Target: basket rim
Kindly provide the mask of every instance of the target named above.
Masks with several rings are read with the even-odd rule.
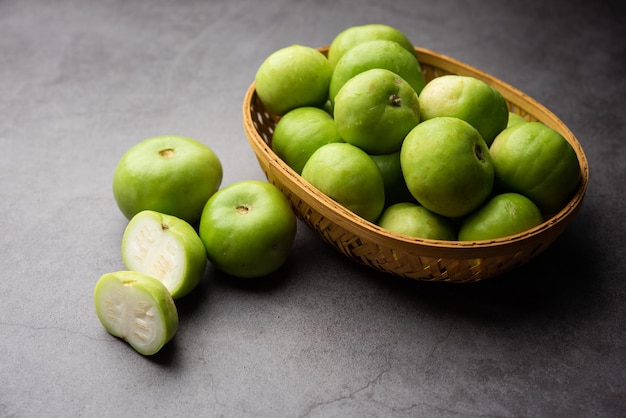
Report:
[[[560,226],[564,227],[581,206],[589,181],[589,168],[587,158],[579,141],[565,124],[553,113],[543,105],[514,87],[470,65],[428,49],[415,46],[418,61],[451,73],[459,73],[470,74],[487,82],[501,91],[509,106],[518,106],[522,103],[525,110],[534,117],[559,132],[573,147],[577,157],[581,171],[581,180],[575,193],[566,205],[558,212],[550,216],[541,224],[529,230],[510,236],[494,239],[475,241],[446,241],[412,237],[390,231],[360,217],[321,192],[305,180],[275,154],[268,143],[260,136],[254,124],[251,112],[251,105],[256,97],[255,83],[253,80],[246,92],[243,103],[243,119],[245,133],[258,158],[263,158],[267,164],[267,169],[281,172],[289,183],[289,191],[296,187],[307,195],[307,202],[331,221],[348,228],[358,236],[383,245],[412,252],[418,247],[421,254],[437,256],[442,250],[456,252],[459,258],[478,257],[485,255],[485,251],[498,250],[504,251],[522,241],[544,234]],[[328,50],[328,46],[316,48],[325,54]],[[355,227],[359,232],[354,232]]]

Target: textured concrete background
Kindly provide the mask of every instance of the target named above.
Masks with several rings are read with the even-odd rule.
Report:
[[[0,417],[90,416],[361,417],[603,417],[622,416],[626,408],[626,296],[624,246],[626,159],[626,77],[625,15],[612,2],[398,1],[42,1],[0,0],[0,183],[2,287],[0,294]],[[591,180],[583,207],[564,235],[537,260],[505,276],[469,286],[405,282],[350,263],[301,224],[288,264],[273,278],[256,285],[234,282],[209,267],[200,288],[179,303],[180,327],[175,339],[155,357],[145,358],[106,333],[94,314],[92,294],[96,280],[105,272],[123,269],[119,245],[126,221],[116,207],[111,190],[112,173],[120,156],[137,141],[160,134],[182,134],[210,145],[224,163],[224,185],[243,179],[265,179],[243,134],[241,115],[242,98],[263,58],[290,43],[323,46],[345,27],[372,22],[388,23],[404,31],[415,44],[457,58],[508,82],[545,105],[564,121],[583,145],[591,166]]]

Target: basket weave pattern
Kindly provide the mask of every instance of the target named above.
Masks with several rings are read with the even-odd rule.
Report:
[[[469,75],[483,80],[499,90],[505,98],[510,110],[532,121],[540,121],[561,133],[574,148],[578,157],[582,173],[582,180],[576,193],[566,207],[536,228],[514,236],[487,241],[476,242],[427,240],[403,236],[383,229],[357,216],[317,190],[286,165],[271,149],[271,140],[277,119],[268,113],[257,96],[253,83],[247,91],[243,106],[244,129],[249,142],[268,181],[278,187],[288,198],[296,215],[326,242],[353,261],[390,274],[417,280],[465,283],[494,277],[527,263],[550,246],[564,230],[582,202],[588,183],[589,171],[586,158],[580,144],[566,126],[547,109],[519,91],[481,71],[448,57],[415,47],[426,81],[445,74]],[[319,48],[324,54],[328,48]]]

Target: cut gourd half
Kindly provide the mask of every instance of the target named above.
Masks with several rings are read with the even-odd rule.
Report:
[[[96,284],[94,292],[94,301],[96,313],[101,323],[110,334],[125,341],[140,354],[147,355],[152,355],[156,353],[167,343],[171,340],[177,331],[179,320],[176,306],[169,292],[163,283],[152,277],[135,271],[119,271],[102,275]]]
[[[187,222],[177,217],[149,210],[145,210],[135,215],[129,222],[122,237],[122,259],[126,267],[130,270],[141,272],[157,279],[165,285],[174,299],[178,299],[190,293],[199,283],[206,269],[207,257],[204,245],[194,228]]]

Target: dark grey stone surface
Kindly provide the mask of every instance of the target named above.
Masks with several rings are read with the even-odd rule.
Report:
[[[626,413],[626,270],[624,237],[626,162],[626,62],[625,17],[615,2],[395,1],[35,1],[1,0],[0,5],[0,181],[2,288],[0,295],[0,417],[222,416],[227,417],[618,417]],[[256,285],[234,282],[210,267],[199,289],[179,303],[180,327],[175,339],[154,358],[141,357],[124,343],[108,335],[94,315],[92,291],[102,273],[121,269],[120,240],[126,221],[116,207],[111,190],[112,171],[123,152],[142,139],[167,133],[191,136],[211,146],[224,163],[224,185],[243,179],[265,179],[243,134],[241,115],[242,98],[262,60],[272,51],[292,43],[323,46],[347,26],[373,22],[388,23],[404,31],[414,43],[464,61],[508,82],[548,107],[569,126],[584,147],[592,172],[584,206],[561,238],[535,261],[505,276],[468,286],[407,282],[353,264],[301,225],[288,263],[272,279]]]

